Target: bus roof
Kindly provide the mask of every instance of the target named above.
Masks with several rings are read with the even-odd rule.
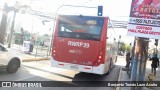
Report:
[[[108,16],[93,16],[81,15],[57,15],[60,16],[69,16],[76,17],[74,16],[85,17],[94,17],[94,18],[98,17],[102,17],[109,18]]]

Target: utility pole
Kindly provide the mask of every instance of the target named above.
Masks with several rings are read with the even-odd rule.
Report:
[[[118,53],[120,53],[120,43],[121,35],[119,35],[118,44]]]
[[[132,68],[131,73],[131,77],[130,81],[132,82],[133,81],[144,81],[145,74],[146,68],[146,63],[148,56],[148,49],[149,39],[147,38],[138,37],[140,38],[136,38],[135,43],[134,51],[133,55],[134,55],[132,59],[132,65],[133,63],[131,70]],[[144,88],[142,87],[130,87],[130,90],[141,90]]]
[[[3,44],[4,44],[5,40],[6,33],[7,21],[9,9],[8,11],[7,3],[6,5],[5,3],[3,11],[2,18],[0,26],[0,43]]]

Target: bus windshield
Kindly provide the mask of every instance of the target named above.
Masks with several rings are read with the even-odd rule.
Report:
[[[103,18],[92,17],[82,16],[59,16],[58,32],[58,37],[73,38],[79,39],[92,40],[100,40],[101,34],[103,23]]]

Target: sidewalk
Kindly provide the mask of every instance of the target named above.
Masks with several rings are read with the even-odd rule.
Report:
[[[127,73],[127,71],[122,70],[122,68],[126,68],[122,66],[122,67],[119,74],[119,81],[129,81],[130,79]],[[150,72],[151,74],[151,68],[150,64],[151,66],[151,61],[147,61],[146,67],[145,80],[146,81],[148,81],[148,76]],[[160,67],[158,67],[157,73],[153,81],[160,81]],[[160,87],[152,87],[154,88],[143,87],[143,90],[160,90]],[[128,90],[131,88],[129,87],[120,87],[119,90]]]
[[[36,54],[36,47],[31,54],[27,54],[22,51],[22,46],[14,44],[14,46],[13,44],[11,48],[9,48],[9,49],[16,53],[22,58],[22,62],[34,61],[45,60],[50,60],[48,59],[51,57],[47,56],[43,55],[43,52],[42,54],[41,52],[42,55],[40,55]],[[5,45],[6,47],[8,46],[6,45]],[[40,52],[42,51],[37,51]],[[44,54],[46,54],[45,52]]]

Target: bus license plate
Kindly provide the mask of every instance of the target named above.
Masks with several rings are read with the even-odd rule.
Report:
[[[78,66],[73,65],[69,67],[72,69],[77,70],[78,70]]]

